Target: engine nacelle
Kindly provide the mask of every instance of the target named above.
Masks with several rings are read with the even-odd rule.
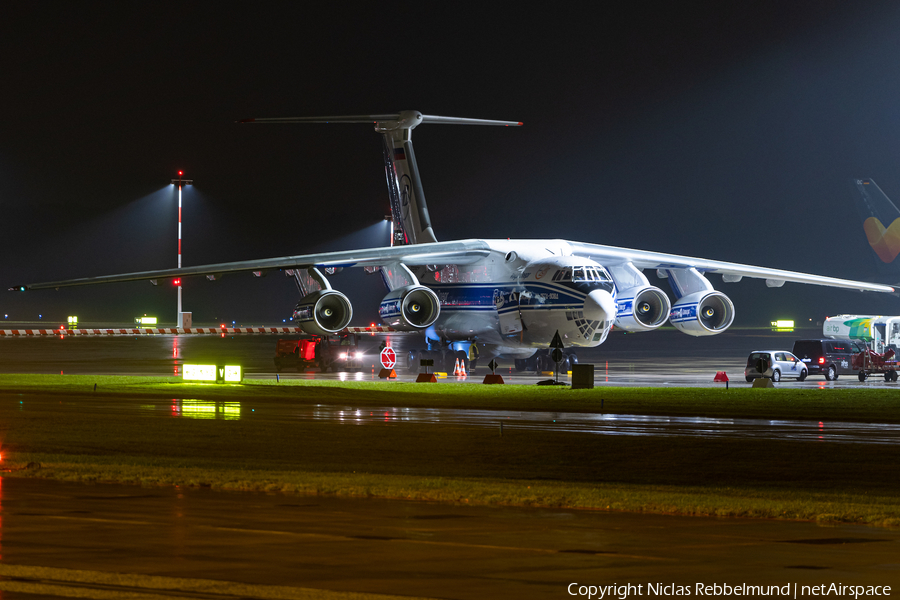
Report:
[[[379,314],[383,322],[397,330],[406,331],[423,329],[432,325],[440,315],[440,302],[435,292],[424,286],[411,285],[392,290],[382,301],[379,308]]]
[[[732,324],[734,317],[734,306],[730,299],[719,291],[700,291],[683,297],[674,304],[671,311],[669,320],[679,331],[694,336],[705,336],[718,334],[724,331]]]
[[[619,292],[616,300],[617,306],[616,327],[631,332],[637,332],[654,330],[664,324],[669,317],[671,306],[670,300],[664,291],[654,286],[643,286],[626,289]]]
[[[333,334],[345,328],[349,323],[352,317],[352,307],[348,298],[343,294],[334,290],[319,290],[304,297],[297,305],[294,312],[294,321],[307,334],[323,336]]]

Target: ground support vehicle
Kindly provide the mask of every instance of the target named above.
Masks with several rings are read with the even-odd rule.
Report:
[[[776,383],[784,377],[796,378],[800,381],[804,381],[808,375],[808,368],[806,364],[790,352],[784,351],[753,351],[748,357],[747,364],[745,371],[745,379],[749,383],[758,378],[769,377]]]
[[[865,381],[870,375],[877,374],[882,374],[886,382],[896,382],[898,379],[898,369],[900,369],[900,362],[894,360],[895,353],[892,349],[888,349],[885,353],[881,354],[867,348],[866,350],[855,355],[852,360],[853,368],[858,371],[858,378],[860,382]]]
[[[835,339],[854,340],[859,340],[866,343],[870,349],[878,353],[884,353],[890,348],[896,352],[900,346],[900,316],[852,315],[847,314],[826,318],[823,327],[823,334],[827,337]]]
[[[281,372],[284,368],[294,369],[300,372],[316,366],[315,352],[316,338],[308,339],[278,339],[276,346],[276,353],[274,360],[276,372]]]
[[[822,375],[828,381],[836,380],[842,374],[852,375],[856,370],[852,368],[851,362],[854,356],[865,349],[865,342],[858,339],[807,339],[794,341],[792,353],[799,358],[807,367],[809,375]]]
[[[276,371],[280,372],[284,369],[294,369],[299,372],[314,368],[318,368],[321,372],[336,371],[358,370],[362,368],[362,353],[359,347],[359,342],[357,334],[348,334],[339,336],[312,336],[299,339],[278,339],[276,347],[276,355],[274,359]]]

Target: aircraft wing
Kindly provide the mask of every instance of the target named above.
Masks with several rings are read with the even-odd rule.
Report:
[[[95,284],[209,275],[219,276],[230,273],[277,270],[316,267],[356,267],[379,266],[392,262],[400,262],[412,266],[474,263],[491,254],[490,244],[484,240],[470,239],[466,240],[332,252],[203,265],[178,269],[167,269],[18,285],[9,289],[15,291],[46,289]],[[693,268],[702,273],[717,273],[737,281],[742,277],[765,279],[771,286],[779,286],[785,281],[866,291],[895,292],[893,287],[873,283],[835,278],[757,266],[617,247],[577,242],[567,242],[574,254],[590,258],[603,265],[631,263],[639,269],[682,269]]]
[[[491,252],[488,244],[480,240],[454,241],[323,253],[203,265],[198,266],[110,275],[11,286],[10,291],[24,291],[85,285],[208,275],[220,276],[229,273],[262,271],[316,267],[355,267],[378,266],[397,261],[411,266],[453,264],[470,264],[486,257]]]
[[[587,257],[603,265],[611,265],[629,262],[639,269],[680,269],[693,268],[702,273],[715,273],[730,277],[732,281],[737,281],[742,277],[765,279],[770,286],[777,287],[784,282],[792,282],[858,290],[861,291],[894,292],[894,288],[886,285],[816,275],[784,270],[670,254],[577,242],[569,242],[574,254]]]

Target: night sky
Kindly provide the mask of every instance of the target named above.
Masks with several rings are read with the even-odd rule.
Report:
[[[31,3],[5,8],[0,30],[2,120],[0,124],[1,286],[176,266],[176,196],[169,182],[181,168],[196,184],[184,194],[184,266],[388,243],[381,218],[389,212],[379,137],[369,125],[237,125],[242,118],[355,114],[418,110],[426,114],[524,121],[524,128],[423,125],[412,136],[437,238],[559,238],[668,252],[858,279],[872,278],[875,265],[853,205],[849,178],[872,177],[892,199],[900,201],[900,7],[887,3],[814,2],[597,3],[587,10],[549,2],[532,9],[443,2],[440,10],[421,3],[334,3],[334,8],[258,3],[236,11],[223,4]],[[128,322],[144,312],[175,323],[175,290],[169,282],[120,284],[0,296],[0,319],[57,323],[74,313],[84,322]],[[760,279],[725,285],[714,275],[713,284],[736,302],[736,326],[762,325],[775,318],[815,319],[841,312],[900,314],[898,297],[791,284],[768,290]],[[273,323],[289,317],[298,295],[291,280],[276,272],[261,280],[238,274],[216,282],[190,278],[185,284],[185,308],[196,322]],[[331,281],[353,299],[357,325],[373,319],[384,290],[379,278],[345,271]]]

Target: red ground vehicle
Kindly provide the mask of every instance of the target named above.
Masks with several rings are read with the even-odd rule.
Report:
[[[894,350],[889,348],[884,354],[877,353],[867,348],[865,351],[853,355],[852,360],[852,368],[858,371],[859,382],[863,382],[869,375],[879,373],[883,374],[885,381],[897,382],[898,378],[898,369],[900,369],[900,363],[894,359],[895,354]]]
[[[357,370],[362,368],[362,353],[359,348],[358,337],[355,333],[339,336],[319,337],[315,336],[301,339],[279,339],[276,344],[275,369],[279,372],[286,368],[295,369],[299,372],[314,368],[319,368],[321,372],[336,371]]]

